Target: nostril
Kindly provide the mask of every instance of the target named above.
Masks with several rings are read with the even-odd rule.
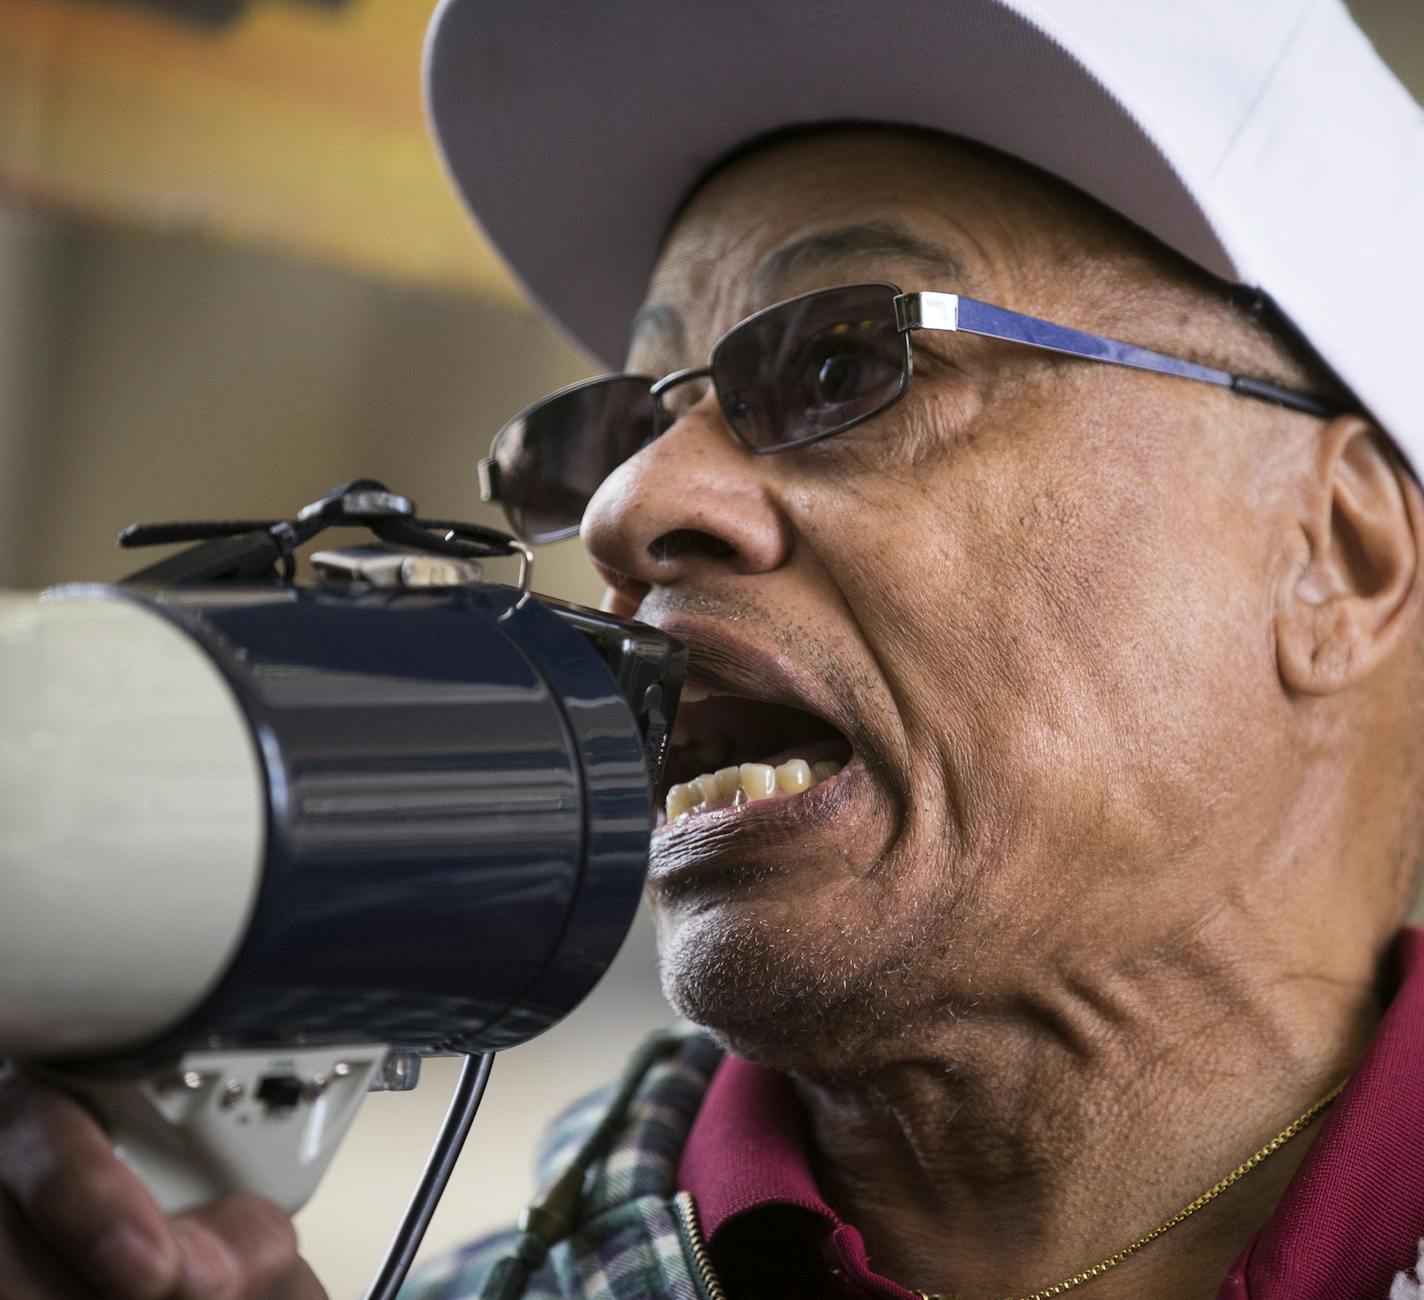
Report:
[[[703,559],[733,559],[737,554],[736,548],[725,540],[712,534],[694,529],[675,529],[661,534],[648,545],[648,553],[655,562],[662,563],[690,558]]]

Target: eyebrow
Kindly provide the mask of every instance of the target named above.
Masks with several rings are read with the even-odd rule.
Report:
[[[814,233],[776,250],[761,263],[753,279],[754,290],[763,301],[772,298],[778,285],[792,275],[848,258],[873,256],[890,257],[914,264],[929,274],[957,280],[964,278],[962,263],[949,249],[892,224],[866,223]],[[682,315],[668,304],[656,304],[643,309],[633,320],[629,335],[629,351],[653,336],[674,355],[681,355],[686,341]]]
[[[667,351],[674,355],[681,355],[685,346],[685,332],[682,317],[676,309],[667,304],[654,304],[640,311],[634,319],[629,332],[628,352],[632,351],[636,345],[650,341],[648,336],[655,336]]]
[[[892,224],[872,223],[844,227],[812,234],[779,249],[764,259],[753,280],[760,295],[769,296],[780,283],[792,275],[829,263],[856,257],[874,256],[891,257],[914,264],[933,275],[957,278],[963,275],[961,264],[951,250]]]

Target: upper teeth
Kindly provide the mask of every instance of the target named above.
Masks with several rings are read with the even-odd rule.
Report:
[[[667,820],[671,822],[692,813],[769,798],[776,794],[797,795],[837,775],[841,769],[841,764],[828,760],[811,764],[801,758],[793,758],[775,767],[768,764],[750,763],[727,767],[697,777],[691,781],[674,785],[667,793],[665,805]]]

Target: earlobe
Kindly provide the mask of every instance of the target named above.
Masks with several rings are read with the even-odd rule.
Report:
[[[1393,651],[1418,599],[1419,561],[1424,529],[1424,504],[1417,484],[1382,435],[1360,416],[1344,416],[1333,420],[1323,433],[1310,477],[1302,495],[1300,525],[1307,543],[1307,558],[1279,588],[1276,615],[1277,662],[1283,681],[1295,691],[1316,695],[1332,694],[1363,678]]]

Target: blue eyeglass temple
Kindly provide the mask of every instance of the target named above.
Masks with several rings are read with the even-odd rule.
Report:
[[[1086,359],[1204,382],[1318,417],[1328,418],[1341,412],[1320,398],[1259,379],[1238,375],[1005,309],[957,294],[934,292],[899,293],[894,301],[897,325],[902,332],[917,329],[962,332],[1052,351]]]

